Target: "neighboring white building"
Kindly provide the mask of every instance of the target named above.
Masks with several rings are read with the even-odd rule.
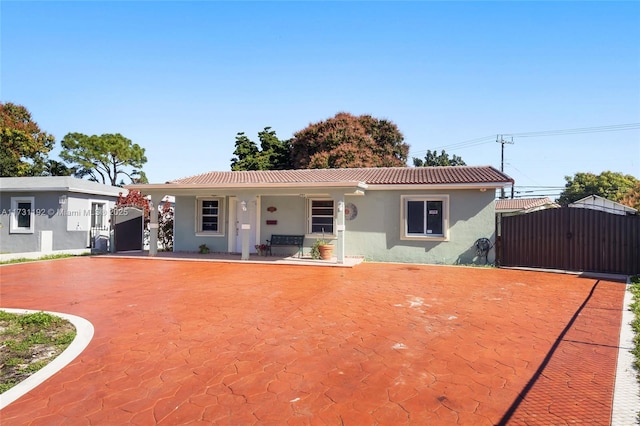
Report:
[[[495,201],[495,212],[500,215],[507,216],[518,214],[529,213],[535,211],[551,208],[557,208],[561,206],[547,197],[539,197],[537,198],[528,198],[506,199],[499,199]]]
[[[121,188],[66,176],[54,177],[14,177],[0,178],[0,261],[20,257],[36,258],[44,255],[61,253],[80,254],[95,248],[103,251],[107,248],[110,213],[116,202],[120,193],[126,194],[128,190]]]
[[[591,195],[589,196],[569,204],[568,206],[574,208],[583,208],[604,211],[610,213],[621,215],[634,215],[639,214],[637,210],[633,208],[596,195]]]

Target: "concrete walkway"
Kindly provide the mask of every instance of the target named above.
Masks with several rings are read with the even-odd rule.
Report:
[[[8,307],[64,312],[88,319],[95,327],[94,337],[84,352],[54,376],[0,412],[1,424],[230,424],[359,424],[610,424],[624,288],[622,283],[550,273],[476,268],[364,263],[354,268],[331,268],[272,264],[172,261],[95,257],[1,266],[1,305]]]

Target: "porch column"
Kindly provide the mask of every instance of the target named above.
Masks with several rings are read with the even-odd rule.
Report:
[[[241,251],[241,260],[249,260],[250,256],[250,249],[251,233],[255,231],[251,227],[251,209],[256,209],[256,202],[255,204],[256,197],[250,196],[244,196],[239,198],[240,202],[238,207],[239,207],[241,215],[240,216],[242,220],[240,221],[241,243],[242,250]]]
[[[149,256],[157,256],[158,240],[158,216],[159,206],[162,200],[163,196],[156,194],[152,194],[150,202],[150,212],[149,235]]]
[[[337,238],[336,243],[336,253],[337,263],[341,264],[344,263],[345,253],[345,212],[344,214],[345,206],[345,199],[344,194],[340,194],[333,197],[336,204],[336,234]]]

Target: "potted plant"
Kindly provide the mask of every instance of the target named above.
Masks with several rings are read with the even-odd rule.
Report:
[[[199,253],[202,254],[208,254],[210,251],[206,244],[201,244],[199,247]]]
[[[257,250],[258,255],[265,256],[266,256],[268,246],[265,244],[256,244],[255,246],[256,252]]]
[[[311,249],[311,254],[313,259],[330,260],[333,255],[333,248],[334,246],[324,239],[324,232],[322,239],[317,239],[313,245]]]

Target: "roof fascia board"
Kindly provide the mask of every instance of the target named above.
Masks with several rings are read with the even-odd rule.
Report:
[[[102,191],[90,189],[77,188],[61,187],[31,187],[17,188],[2,188],[2,192],[14,192],[12,193],[21,192],[62,192],[77,193],[91,195],[99,195],[112,196],[117,197],[120,192],[124,192],[127,190],[124,188],[119,188],[120,190],[118,192]]]
[[[1,188],[2,192],[68,192],[70,189],[67,187],[19,187],[5,188]]]
[[[510,182],[493,182],[449,184],[367,184],[363,182],[292,182],[288,183],[239,183],[217,184],[174,184],[170,183],[162,184],[137,184],[125,185],[124,188],[131,190],[147,191],[154,190],[173,190],[177,189],[184,190],[238,189],[257,188],[255,189],[270,188],[354,188],[371,190],[408,189],[421,189],[425,188],[432,189],[464,189],[499,188],[508,187],[513,184]]]
[[[481,189],[496,189],[511,186],[512,182],[487,182],[485,183],[481,183],[441,184],[370,184],[367,190],[412,190],[419,189],[423,190],[425,189],[432,190],[439,189]]]
[[[334,188],[343,188],[368,189],[367,183],[351,181],[352,182],[300,182],[278,183],[239,183],[217,184],[174,184],[170,183],[162,184],[140,184],[124,185],[128,190],[151,191],[166,191],[171,192],[174,190],[216,190],[239,189],[260,189],[283,188],[296,188],[300,189],[311,188],[315,189]]]
[[[120,188],[116,191],[108,191],[90,190],[78,188],[70,188],[67,192],[75,193],[79,193],[95,195],[101,195],[118,197],[121,192],[124,196],[128,191],[124,188]]]

